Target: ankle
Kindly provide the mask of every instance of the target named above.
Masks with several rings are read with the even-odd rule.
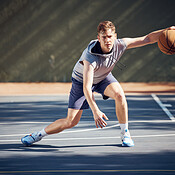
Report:
[[[128,123],[123,123],[125,124],[121,123],[120,122],[121,133],[123,133],[123,134],[128,131]]]
[[[39,136],[44,137],[48,135],[45,130],[44,127],[42,130],[38,132],[39,134]]]

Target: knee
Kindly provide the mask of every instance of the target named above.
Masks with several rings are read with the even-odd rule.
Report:
[[[114,95],[114,97],[113,97],[115,101],[123,103],[125,103],[126,99],[125,100],[125,95],[124,94],[119,92],[115,92]]]
[[[67,127],[66,128],[68,129],[73,127],[77,125],[78,123],[78,121],[70,120],[68,117],[66,120],[66,125]]]

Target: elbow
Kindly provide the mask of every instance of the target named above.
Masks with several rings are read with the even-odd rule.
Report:
[[[148,34],[147,36],[146,34],[145,41],[146,44],[150,44],[154,43],[152,37]]]

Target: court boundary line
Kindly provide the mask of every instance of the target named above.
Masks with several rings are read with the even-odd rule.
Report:
[[[8,122],[0,122],[0,125],[8,125],[12,124],[10,125],[19,124],[49,124],[53,122],[34,122],[36,121],[30,122],[31,121],[23,122],[19,122],[12,121]],[[138,122],[154,122],[152,123],[157,122],[168,122],[172,120],[167,119],[169,120],[138,120],[128,121],[129,123]],[[94,125],[93,121],[85,121],[83,122],[91,123],[92,122],[95,127],[95,123]],[[109,121],[110,122],[115,122],[115,123],[119,121],[116,119],[116,121],[111,121],[113,120],[110,121],[110,118]],[[145,117],[146,117],[148,116],[143,116]],[[141,117],[142,117],[142,116],[138,116]],[[86,117],[85,115],[84,117]],[[112,115],[111,117],[113,117]],[[101,129],[100,127],[99,129]]]
[[[54,138],[50,139],[43,139],[43,141],[61,141],[65,140],[63,141],[78,140],[93,140],[108,139],[119,139],[120,137],[121,136],[117,136],[113,137],[87,137],[77,138],[79,137],[75,138],[62,138],[52,139]],[[165,134],[149,135],[140,135],[132,136],[132,138],[143,138],[158,137],[168,137],[175,136],[175,133],[171,133],[169,134]],[[0,142],[18,142],[21,140],[17,139],[19,140],[0,140]]]
[[[151,95],[156,102],[167,115],[172,121],[175,121],[175,118],[167,108],[161,101],[157,96],[156,94],[151,94]]]
[[[117,124],[109,126],[102,128],[97,128],[83,129],[79,130],[81,129],[74,130],[66,131],[61,132],[61,134],[65,134],[72,133],[82,132],[93,131],[104,130],[116,127],[120,126],[119,125],[119,123],[117,123]],[[147,120],[149,121],[145,120],[141,120],[137,121],[137,120],[135,121],[129,121],[129,123],[158,123],[173,122],[170,120]],[[20,136],[24,136],[24,134],[17,134],[5,135],[1,135],[0,133],[0,137],[7,137]],[[1,122],[0,125],[2,124]]]

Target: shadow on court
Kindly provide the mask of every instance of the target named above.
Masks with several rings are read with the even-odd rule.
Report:
[[[6,122],[13,121],[32,121],[45,121],[53,119],[57,119],[60,113],[64,118],[66,116],[67,112],[67,103],[62,101],[57,102],[53,101],[35,102],[30,102],[24,101],[22,102],[11,102],[1,103],[1,109],[0,111],[1,121],[8,121]]]
[[[47,145],[41,144],[43,145],[39,144],[35,144],[30,147],[26,147],[21,144],[1,144],[0,147],[1,150],[12,152],[18,151],[23,152],[24,150],[24,152],[28,151],[35,152],[50,152],[59,151],[59,149],[64,148],[80,148],[97,147],[103,147],[105,146],[122,147],[121,144],[96,144],[92,145],[94,144],[88,145],[90,144],[86,145],[75,145],[59,146]]]
[[[18,121],[22,122],[27,121],[48,121],[50,122],[57,119],[62,118],[67,116],[68,99],[66,97],[64,100],[59,98],[55,100],[49,100],[49,97],[45,97],[43,102],[43,98],[40,100],[41,97],[32,97],[33,101],[28,97],[20,97],[19,100],[16,96],[17,100],[12,99],[8,99],[5,103],[0,100],[0,120],[3,122]],[[129,112],[129,121],[136,120],[158,120],[167,119],[167,117],[162,109],[158,107],[154,100],[149,96],[142,96],[140,98],[133,96],[129,96],[127,100],[128,104]],[[96,101],[100,109],[112,120],[117,120],[115,112],[115,105],[114,100],[109,99],[105,101],[98,97]],[[83,111],[82,119],[86,121],[87,120],[93,120],[92,113],[90,109]],[[175,103],[173,100],[173,106]],[[84,116],[90,116],[85,118]]]
[[[11,171],[15,174],[19,174],[12,171],[19,171],[24,172],[22,174],[34,174],[38,171],[42,172],[42,174],[53,174],[52,170],[55,170],[55,174],[109,174],[146,174],[174,174],[169,170],[174,170],[175,160],[175,151],[159,151],[152,153],[127,153],[115,152],[111,154],[105,154],[105,153],[97,155],[74,155],[72,151],[67,151],[66,148],[73,148],[76,146],[62,146],[60,147],[48,145],[35,145],[32,149],[21,146],[21,144],[1,144],[1,151],[11,152],[15,152],[19,154],[10,157],[5,157],[1,158],[0,163],[0,171]],[[83,148],[98,147],[106,146],[104,147],[119,147],[116,145],[80,145],[75,147]],[[91,170],[87,173],[86,170]],[[34,171],[32,172],[25,172],[27,171]],[[46,151],[48,155],[46,157]],[[128,171],[132,169],[134,171]],[[64,151],[61,149],[64,148]],[[64,170],[65,172],[60,171]]]

